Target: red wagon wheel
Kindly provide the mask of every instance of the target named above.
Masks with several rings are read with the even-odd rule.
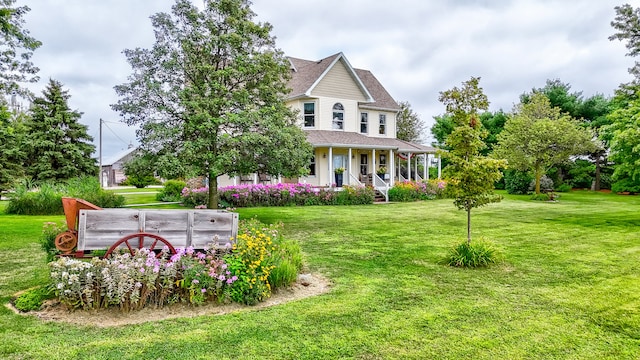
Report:
[[[71,231],[65,231],[56,236],[54,243],[56,248],[65,254],[69,254],[77,244],[77,237],[75,233]]]
[[[124,244],[131,255],[134,255],[135,249],[139,249],[146,248],[152,251],[156,250],[156,246],[160,243],[167,246],[171,254],[175,254],[176,252],[175,248],[165,239],[155,234],[147,233],[134,233],[126,236],[120,239],[109,248],[104,257],[107,258],[120,246]],[[145,247],[145,239],[150,239],[147,243]],[[161,256],[161,252],[158,252],[157,257]],[[147,244],[150,240],[151,244]]]

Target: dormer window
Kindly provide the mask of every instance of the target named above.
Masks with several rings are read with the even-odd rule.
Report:
[[[315,103],[313,102],[307,102],[309,103],[304,103],[304,127],[315,127]]]
[[[333,107],[333,114],[332,129],[344,130],[344,108],[342,104],[340,103],[336,103]]]

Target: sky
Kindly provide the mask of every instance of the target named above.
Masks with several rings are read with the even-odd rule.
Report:
[[[289,56],[316,61],[342,51],[354,68],[370,70],[397,101],[407,101],[429,128],[433,125],[433,117],[444,113],[444,107],[438,100],[438,93],[459,85],[473,76],[481,78],[480,84],[491,102],[490,111],[511,111],[522,93],[544,86],[547,79],[558,79],[571,85],[571,89],[587,97],[597,94],[611,96],[618,85],[632,79],[626,70],[634,64],[622,42],[608,40],[614,29],[609,25],[615,16],[614,7],[626,3],[613,0],[449,0],[434,1],[413,0],[254,0],[252,6],[258,21],[272,24],[277,47]],[[28,87],[39,96],[50,78],[61,81],[70,94],[69,107],[83,113],[80,123],[86,124],[98,150],[100,119],[104,120],[102,135],[102,159],[107,160],[136,142],[135,130],[120,121],[120,116],[109,107],[119,99],[112,87],[126,82],[132,70],[122,53],[123,49],[150,48],[155,42],[149,16],[159,12],[169,12],[175,0],[17,0],[16,5],[28,5],[32,10],[24,17],[26,30],[43,43],[31,59],[40,70],[41,81]],[[640,0],[625,2],[640,8]],[[433,140],[428,133],[424,135],[427,144]]]

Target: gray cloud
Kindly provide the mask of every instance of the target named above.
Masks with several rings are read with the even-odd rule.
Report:
[[[521,93],[544,85],[546,80],[559,78],[587,96],[600,93],[610,96],[619,83],[630,80],[627,70],[634,62],[625,56],[624,44],[606,39],[613,31],[609,24],[614,17],[613,2],[597,0],[550,0],[492,1],[486,0],[440,1],[397,0],[393,1],[346,0],[254,0],[252,8],[258,15],[257,20],[272,23],[278,46],[288,55],[310,59],[320,59],[342,50],[354,67],[371,70],[397,100],[407,100],[425,121],[431,122],[432,117],[444,112],[437,100],[439,92],[458,85],[472,76],[480,76],[482,85],[492,104],[490,110],[510,110]],[[149,16],[160,11],[169,11],[173,0],[37,0],[28,3],[32,10],[26,17],[26,26],[44,45],[35,52],[33,60],[41,69],[42,82],[30,87],[39,94],[50,77],[62,82],[72,95],[70,106],[85,113],[81,121],[90,126],[90,134],[97,139],[99,118],[109,121],[107,129],[103,129],[103,153],[107,156],[117,153],[135,140],[135,130],[117,122],[119,117],[108,106],[118,100],[112,87],[125,81],[131,70],[122,53],[125,48],[150,47],[154,42]],[[634,0],[630,4],[640,7],[640,0]]]

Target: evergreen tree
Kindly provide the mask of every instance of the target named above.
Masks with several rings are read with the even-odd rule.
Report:
[[[11,188],[14,181],[23,174],[23,169],[22,165],[24,158],[24,154],[20,144],[21,132],[23,132],[17,121],[12,121],[12,117],[5,104],[0,102],[0,189],[0,193]]]
[[[40,97],[36,97],[30,111],[31,118],[28,122],[28,133],[26,139],[27,152],[26,173],[36,180],[64,180],[84,175],[93,176],[97,174],[96,160],[91,157],[96,147],[90,142],[94,140],[87,132],[87,126],[79,123],[82,113],[69,109],[68,102],[70,95],[63,88],[60,82],[51,79]]]

